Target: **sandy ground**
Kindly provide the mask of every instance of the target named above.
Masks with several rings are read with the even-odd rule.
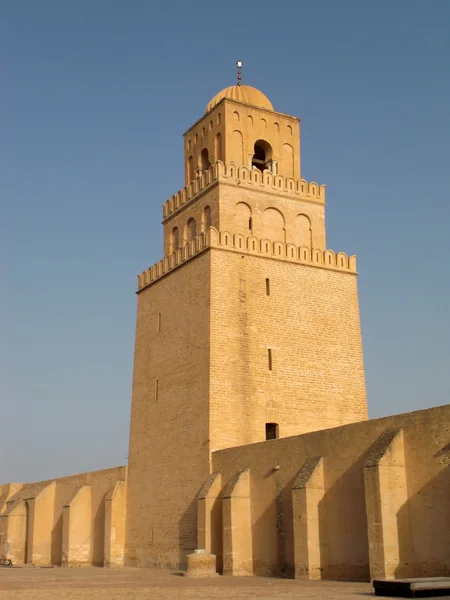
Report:
[[[210,600],[234,600],[320,598],[326,600],[367,598],[374,597],[370,584],[323,582],[311,582],[297,580],[247,577],[243,578],[217,576],[213,578],[197,579],[184,576],[179,572],[160,570],[126,568],[122,569],[106,569],[89,567],[79,568],[56,568],[0,568],[0,599],[15,600],[123,600],[180,600],[185,599]]]

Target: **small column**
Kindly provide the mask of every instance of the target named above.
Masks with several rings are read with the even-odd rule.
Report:
[[[223,496],[223,569],[223,575],[248,576],[253,575],[252,529],[251,524],[250,487],[250,471],[247,469],[241,472],[236,473],[224,489]]]
[[[294,551],[295,573],[296,578],[306,577],[312,580],[322,579],[322,571],[325,565],[325,545],[324,534],[326,517],[323,502],[325,495],[323,457],[316,457],[306,461],[297,475],[292,488],[294,539]]]
[[[62,555],[62,566],[72,566],[87,565],[91,564],[91,489],[90,485],[81,485],[77,490],[67,505],[63,506],[63,532]]]
[[[369,553],[370,573],[371,579],[382,578],[399,578],[413,575],[410,568],[411,548],[410,527],[407,506],[408,497],[407,489],[403,433],[402,429],[386,431],[372,447],[364,467],[364,474]]]
[[[104,550],[104,567],[123,566],[124,562],[125,529],[126,523],[126,481],[117,481],[106,497],[105,500],[105,527]]]
[[[207,480],[198,495],[197,500],[197,545],[199,549],[203,549],[217,557],[217,569],[220,573],[223,567],[222,552],[222,532],[223,528],[221,491],[222,485],[222,477],[220,473],[214,473]]]

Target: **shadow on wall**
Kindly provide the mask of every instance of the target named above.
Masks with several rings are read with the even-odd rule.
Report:
[[[369,552],[364,479],[364,464],[369,451],[361,456],[332,486],[328,488],[327,481],[327,469],[324,473],[326,490],[323,500],[318,504],[320,558],[322,579],[341,581],[354,581],[365,582],[370,581],[369,558]]]
[[[51,533],[51,564],[58,566],[60,566],[62,562],[62,550],[63,528],[63,518],[62,513],[59,513],[56,518],[56,514],[55,516],[54,526]]]
[[[407,577],[425,577],[450,576],[450,466],[447,465],[438,475],[431,480],[407,501],[397,513],[397,519],[399,538],[399,566],[395,572],[396,578]],[[450,460],[450,447],[446,447],[433,458],[441,458],[442,462]],[[408,532],[411,527],[410,535],[403,536],[401,532]]]
[[[295,477],[284,483],[278,471],[272,468],[265,475],[263,481],[258,482],[263,489],[257,492],[253,486],[258,498],[260,491],[263,496],[269,496],[274,499],[266,510],[253,522],[252,533],[253,561],[253,574],[259,576],[294,577],[293,521],[292,500],[292,487]],[[254,511],[254,505],[252,505],[252,514]]]
[[[364,464],[366,457],[366,452],[329,488],[316,508],[319,521],[319,538],[316,542],[320,549],[320,570],[322,579],[349,581],[369,581],[369,559],[364,481]],[[295,572],[292,488],[298,473],[286,482],[282,482],[280,472],[272,469],[266,475],[263,481],[258,481],[258,491],[253,487],[257,499],[261,493],[265,497],[271,495],[274,500],[253,524],[253,563],[254,575],[263,576],[294,577]]]
[[[106,492],[102,494],[101,499],[96,512],[93,516],[92,525],[92,564],[95,566],[103,566],[104,562],[104,549],[105,527],[105,504]]]
[[[179,522],[179,542],[178,546],[179,550],[179,564],[175,568],[183,569],[187,569],[187,561],[186,556],[194,551],[197,547],[197,498],[202,486],[200,486],[197,492],[182,515]],[[169,567],[174,568],[174,564]]]

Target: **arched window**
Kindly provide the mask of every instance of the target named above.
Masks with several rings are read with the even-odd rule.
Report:
[[[199,166],[202,171],[208,170],[210,165],[209,160],[208,150],[205,148],[201,151],[200,158],[200,164]]]
[[[206,206],[203,211],[202,218],[202,230],[203,232],[207,232],[211,226],[211,210],[209,206]]]
[[[171,254],[175,252],[179,249],[179,231],[178,227],[174,227],[171,233],[170,242],[170,252]]]
[[[254,147],[254,154],[252,160],[252,167],[255,167],[262,171],[270,168],[272,159],[272,149],[269,143],[264,140],[256,140]]]
[[[194,218],[190,218],[185,226],[184,241],[186,243],[190,242],[196,235],[196,222]]]

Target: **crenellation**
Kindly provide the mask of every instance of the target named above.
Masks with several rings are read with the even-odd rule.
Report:
[[[296,179],[279,175],[274,175],[268,170],[262,172],[256,168],[249,169],[243,165],[239,167],[233,162],[224,164],[222,161],[218,161],[207,170],[203,172],[184,188],[175,194],[163,204],[163,222],[194,200],[203,192],[220,181],[233,185],[238,185],[250,188],[254,187],[295,197],[300,200],[325,204],[325,185],[319,185],[314,182],[307,182],[304,178]]]
[[[176,252],[160,261],[138,275],[138,292],[200,253],[212,247],[250,254],[261,254],[275,260],[294,261],[316,267],[353,273],[357,274],[356,267],[356,256],[348,256],[341,251],[337,254],[330,250],[323,251],[317,248],[311,249],[307,247],[298,247],[293,244],[285,244],[279,241],[273,241],[266,238],[260,240],[254,236],[245,236],[241,234],[233,234],[229,231],[217,231],[214,227],[210,227],[208,231],[197,236]]]

